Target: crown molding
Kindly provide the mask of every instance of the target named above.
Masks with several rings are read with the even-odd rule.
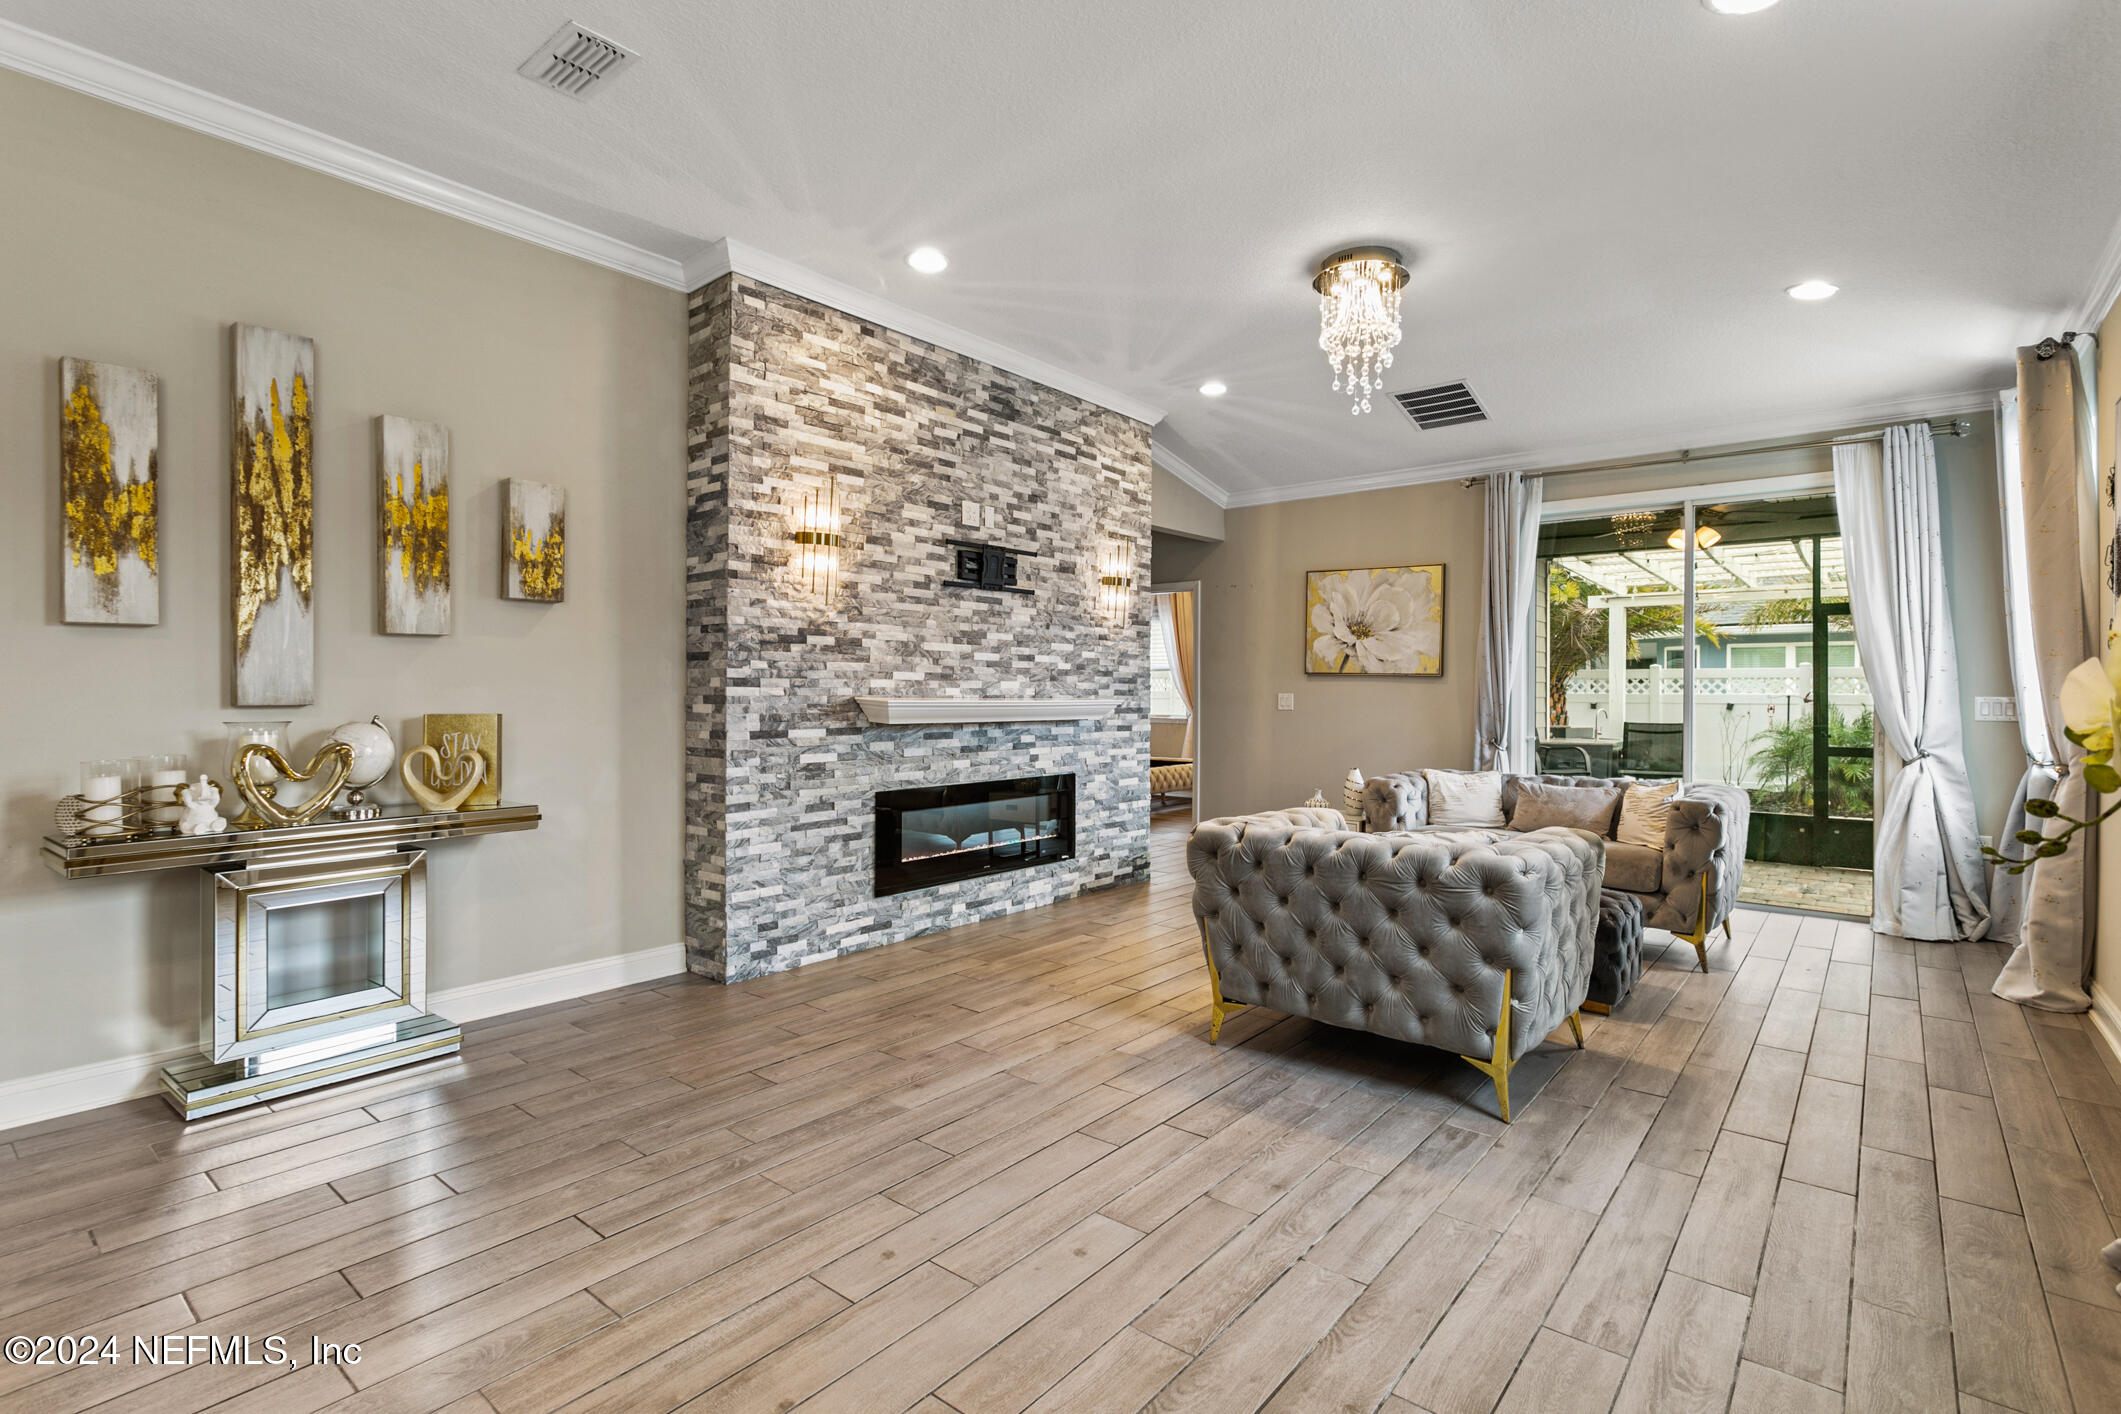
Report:
[[[1231,503],[1229,492],[1164,446],[1152,446],[1152,460],[1157,465],[1213,503],[1219,509],[1227,509]]]
[[[0,66],[535,244],[670,288],[684,289],[682,262],[497,196],[492,195],[306,127],[5,20],[0,20]]]
[[[1994,390],[1972,390],[1885,400],[1734,426],[1698,427],[1649,438],[1511,453],[1331,479],[1294,486],[1238,491],[1230,495],[1227,510],[1482,476],[1501,471],[1554,471],[1606,461],[1658,455],[1679,448],[1705,450],[1794,436],[1824,435],[1836,429],[1897,421],[1994,411]]]
[[[711,243],[683,263],[684,286],[689,292],[732,272],[883,326],[922,341],[1001,368],[1153,426],[1164,418],[1164,410],[1113,388],[905,306],[734,239],[725,238]]]
[[[2068,327],[2075,330],[2095,332],[2121,296],[2121,222],[2117,222],[2100,257],[2091,290],[2070,321]]]

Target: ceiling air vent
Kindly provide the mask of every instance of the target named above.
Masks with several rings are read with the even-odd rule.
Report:
[[[546,87],[578,99],[586,99],[602,89],[610,79],[637,59],[636,53],[579,24],[570,22],[557,31],[542,47],[519,67],[518,73]]]
[[[1407,414],[1423,431],[1486,420],[1487,415],[1475,396],[1463,381],[1392,395]]]

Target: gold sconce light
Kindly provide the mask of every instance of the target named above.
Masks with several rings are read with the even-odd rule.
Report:
[[[1127,537],[1113,537],[1105,542],[1099,576],[1099,603],[1102,616],[1113,625],[1124,625],[1131,615],[1131,592],[1133,588],[1136,556],[1136,541]]]
[[[792,537],[795,547],[790,564],[797,581],[808,592],[829,605],[837,594],[842,536],[838,477],[829,477],[823,487],[807,492],[795,512]]]

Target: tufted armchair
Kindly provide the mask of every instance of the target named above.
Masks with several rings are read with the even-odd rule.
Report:
[[[1203,822],[1192,831],[1187,854],[1211,985],[1211,1041],[1231,1006],[1258,1005],[1336,1025],[1454,1051],[1493,1078],[1503,1119],[1509,1119],[1508,1074],[1515,1061],[1566,1019],[1574,1025],[1588,986],[1604,854],[1593,835],[1563,828],[1522,834],[1491,830],[1366,833],[1351,831],[1337,810],[1295,810]]]
[[[1729,918],[1738,901],[1749,827],[1750,795],[1740,787],[1696,781],[1671,806],[1662,854],[1644,847],[1603,841],[1607,856],[1606,887],[1641,896],[1647,926],[1668,930],[1695,946],[1703,972],[1707,970],[1707,937],[1720,924],[1729,935]],[[1370,778],[1364,785],[1363,817],[1368,830],[1403,831],[1427,828],[1427,786],[1419,770]],[[1542,775],[1535,779],[1549,784],[1611,786],[1615,778]],[[1501,805],[1506,818],[1514,809],[1518,776],[1504,779]]]

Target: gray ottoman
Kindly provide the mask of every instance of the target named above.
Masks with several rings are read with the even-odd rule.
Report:
[[[1600,892],[1591,974],[1583,1009],[1606,1014],[1625,1001],[1641,972],[1641,948],[1644,928],[1642,900],[1636,895],[1607,889]]]

